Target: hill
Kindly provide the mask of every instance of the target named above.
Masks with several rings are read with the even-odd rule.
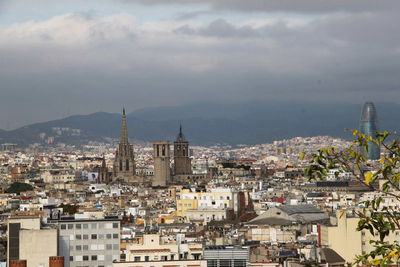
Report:
[[[264,143],[297,136],[309,136],[326,135],[344,138],[349,137],[349,133],[344,132],[344,128],[353,129],[357,128],[362,105],[339,103],[335,104],[323,103],[275,102],[264,103],[260,102],[229,103],[203,102],[173,107],[164,107],[140,109],[133,112],[127,116],[128,130],[130,138],[137,141],[150,141],[164,139],[173,140],[178,132],[179,124],[182,123],[186,137],[192,144],[209,145],[218,143],[239,144],[253,144]],[[24,146],[34,142],[42,143],[49,137],[53,137],[55,141],[70,144],[84,144],[90,141],[110,141],[106,138],[120,138],[121,114],[100,112],[87,115],[75,115],[63,119],[29,125],[10,131],[0,130],[0,143],[11,142]],[[390,130],[398,130],[398,122],[396,114],[400,114],[400,105],[389,103],[376,103],[381,129]]]

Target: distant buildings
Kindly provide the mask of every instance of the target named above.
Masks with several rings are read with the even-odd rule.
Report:
[[[371,137],[375,138],[376,134],[379,129],[378,124],[377,114],[375,106],[372,102],[366,102],[363,107],[360,120],[359,131],[360,133],[365,134],[366,137]],[[368,142],[368,151],[366,154],[367,159],[376,160],[380,158],[380,149],[379,145],[373,142]]]

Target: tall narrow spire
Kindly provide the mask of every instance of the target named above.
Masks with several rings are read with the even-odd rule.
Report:
[[[180,123],[180,128],[179,133],[177,137],[177,140],[175,141],[185,141],[185,138],[182,131],[182,126]]]
[[[127,127],[126,121],[125,108],[123,108],[122,124],[121,128],[121,132],[120,143],[123,144],[128,144],[128,140]]]

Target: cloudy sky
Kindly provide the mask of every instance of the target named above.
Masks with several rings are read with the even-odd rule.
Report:
[[[400,103],[400,1],[351,0],[134,0],[0,0],[0,129],[10,129],[34,122],[60,118],[74,114],[85,114],[98,111],[119,112],[124,105],[129,112],[142,107],[176,105],[198,101],[289,100],[335,101],[360,103],[369,100]]]

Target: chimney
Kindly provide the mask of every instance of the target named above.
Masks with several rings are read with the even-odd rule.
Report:
[[[11,260],[10,262],[10,266],[13,267],[26,267],[27,265],[27,261],[25,260]]]
[[[49,267],[64,267],[64,257],[62,256],[51,256],[53,257],[49,257]]]

